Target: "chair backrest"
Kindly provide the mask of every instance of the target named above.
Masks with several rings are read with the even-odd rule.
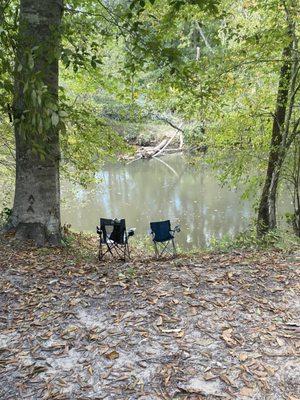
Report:
[[[161,242],[172,239],[172,235],[170,234],[171,226],[170,220],[165,220],[167,221],[152,222],[150,223],[150,227],[152,232],[154,236],[153,240],[157,242]]]
[[[125,219],[118,220],[116,219],[109,219],[101,218],[100,221],[100,228],[103,234],[103,239],[106,243],[107,240],[111,240],[115,243],[120,244],[124,244],[126,241],[126,226]]]

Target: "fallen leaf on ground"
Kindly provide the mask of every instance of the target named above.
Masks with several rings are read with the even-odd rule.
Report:
[[[253,395],[254,391],[252,388],[246,387],[244,387],[239,391],[239,395],[242,396],[247,397],[251,397]]]
[[[205,380],[208,380],[215,379],[219,376],[214,375],[211,371],[207,372],[203,375],[203,376]]]
[[[224,341],[230,346],[233,346],[237,344],[236,340],[231,336],[233,331],[233,329],[232,328],[228,328],[223,331],[221,336]]]
[[[119,353],[117,351],[113,351],[109,353],[107,353],[106,352],[105,357],[110,360],[113,360],[119,358]]]
[[[245,353],[240,353],[238,357],[240,361],[246,361],[248,359],[248,355]]]

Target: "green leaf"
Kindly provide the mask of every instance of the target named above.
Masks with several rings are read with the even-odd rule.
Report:
[[[56,113],[52,113],[51,120],[53,126],[57,126],[59,122],[59,115]]]

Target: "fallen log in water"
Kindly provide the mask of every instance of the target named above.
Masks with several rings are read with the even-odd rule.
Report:
[[[143,148],[139,153],[139,154],[141,157],[142,158],[151,158],[160,151],[162,150],[167,143],[167,141],[165,138],[160,144],[155,147],[151,148]]]
[[[169,145],[176,136],[177,136],[178,132],[175,132],[173,136],[163,145],[161,149],[160,149],[155,153],[154,153],[153,157],[157,156],[162,153],[163,153],[163,152]],[[161,147],[162,142],[160,145]]]
[[[183,152],[187,150],[188,149],[180,148],[167,148],[169,149],[165,149],[163,153],[164,154],[159,154],[158,156],[165,154],[165,153],[170,154]]]
[[[150,147],[145,148],[141,148],[137,153],[136,155],[137,157],[133,160],[129,161],[128,164],[129,164],[140,159],[149,159],[155,157],[161,156],[165,153],[174,153],[183,151],[183,142],[181,133],[178,131],[174,133],[171,138],[162,140],[160,144],[155,147],[150,148]],[[173,140],[179,134],[180,143],[180,147],[175,149],[173,148],[169,149],[167,148]]]
[[[136,158],[132,159],[131,159],[126,163],[129,164],[130,164],[135,161],[142,159],[146,159],[157,158],[167,154],[173,154],[180,153],[186,151],[186,149],[182,148],[176,148],[164,149],[163,153],[157,154],[159,153],[157,153],[153,155],[153,150],[152,148],[150,152],[149,150],[151,149],[147,148],[149,149],[140,149],[140,151],[136,154]]]
[[[148,158],[157,157],[158,155],[162,155],[167,149],[167,148],[173,140],[178,134],[178,132],[175,132],[174,134],[169,140],[165,139],[157,146],[151,150],[147,149],[148,150],[144,153],[141,153],[142,158]]]

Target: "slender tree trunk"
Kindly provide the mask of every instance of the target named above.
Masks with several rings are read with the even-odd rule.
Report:
[[[276,210],[277,190],[281,168],[283,161],[285,149],[283,147],[283,137],[289,93],[289,88],[292,72],[292,60],[291,62],[293,44],[291,40],[290,44],[283,50],[282,57],[284,61],[280,71],[279,83],[276,103],[276,107],[273,122],[272,133],[267,171],[264,185],[260,201],[258,212],[257,230],[258,236],[262,236],[270,230],[276,228],[277,223],[276,218]]]
[[[16,239],[32,239],[39,245],[52,244],[56,245],[60,243],[61,236],[60,229],[60,200],[59,167],[60,154],[58,124],[58,60],[63,0],[20,0],[20,14],[19,37],[15,71],[15,83],[14,116],[16,151],[16,173],[15,194],[12,217],[9,223],[9,227],[16,230]]]
[[[294,231],[297,236],[300,237],[300,140],[297,140],[295,143],[294,159],[293,174],[292,181],[293,179],[293,199],[294,213],[292,222]]]

